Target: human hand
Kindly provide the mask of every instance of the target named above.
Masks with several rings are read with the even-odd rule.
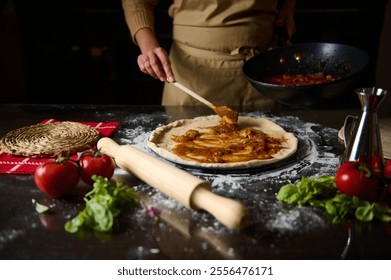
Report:
[[[279,11],[276,21],[276,26],[285,28],[287,34],[290,40],[296,31],[296,27],[294,19],[295,9],[295,0],[286,0],[284,1],[283,2],[282,7]]]
[[[162,81],[163,82],[167,81],[170,82],[175,82],[175,78],[171,68],[171,63],[167,53],[162,47],[157,47],[149,50],[139,55],[137,61],[140,69],[143,73],[148,74],[154,78]]]

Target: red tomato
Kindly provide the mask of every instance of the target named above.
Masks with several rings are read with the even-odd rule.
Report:
[[[80,157],[79,162],[81,170],[81,178],[85,183],[89,185],[93,185],[94,181],[91,179],[92,175],[96,175],[104,177],[109,179],[113,176],[115,168],[115,164],[113,159],[109,155],[101,153],[100,151],[91,150],[83,153]]]
[[[378,186],[379,180],[376,178],[371,176],[371,172],[364,164],[357,162],[344,162],[338,169],[336,173],[335,179],[336,185],[340,192],[352,196],[356,196],[362,199],[373,200],[377,199],[378,191]]]
[[[384,167],[384,177],[388,179],[391,179],[391,159],[389,160],[387,160]]]
[[[380,178],[383,176],[384,165],[383,164],[383,158],[382,158],[377,154],[373,154],[372,156],[370,168],[371,168],[372,175],[377,177]]]
[[[77,184],[80,178],[79,171],[77,165],[67,159],[61,158],[60,159],[49,161],[37,167],[34,177],[34,180],[36,185],[41,191],[50,195],[56,197],[62,196],[68,194],[73,191]]]

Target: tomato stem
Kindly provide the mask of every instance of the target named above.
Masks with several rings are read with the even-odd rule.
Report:
[[[358,166],[358,170],[362,173],[363,172],[367,173],[364,175],[368,178],[372,177],[371,176],[371,171],[366,165],[362,164]]]

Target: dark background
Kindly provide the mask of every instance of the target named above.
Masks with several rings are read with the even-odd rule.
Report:
[[[125,21],[120,0],[70,0],[64,1],[42,0],[1,0],[0,29],[0,85],[1,103],[71,103],[154,104],[160,104],[162,83],[143,74],[139,71],[136,61],[139,50],[132,42]],[[317,1],[309,0],[298,0],[296,18],[297,30],[292,43],[313,42],[332,42],[353,45],[366,51],[371,59],[370,66],[362,82],[362,86],[373,86],[376,82],[376,72],[386,7],[389,0],[364,1],[350,0]],[[168,50],[171,42],[171,21],[167,14],[167,8],[171,1],[161,1],[156,10],[157,32],[162,46]],[[335,106],[354,106],[354,100],[345,99]]]

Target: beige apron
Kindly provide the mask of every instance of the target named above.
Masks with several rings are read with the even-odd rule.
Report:
[[[264,51],[273,39],[273,27],[275,16],[275,1],[269,0],[242,0],[238,1],[216,0],[201,1],[193,0],[183,0],[180,8],[176,10],[173,16],[173,42],[170,52],[170,58],[172,62],[172,67],[177,81],[188,87],[216,105],[256,105],[275,104],[255,90],[244,77],[241,69],[244,62],[255,54]],[[188,95],[181,90],[166,82],[163,94],[162,105],[200,105],[199,101]]]

